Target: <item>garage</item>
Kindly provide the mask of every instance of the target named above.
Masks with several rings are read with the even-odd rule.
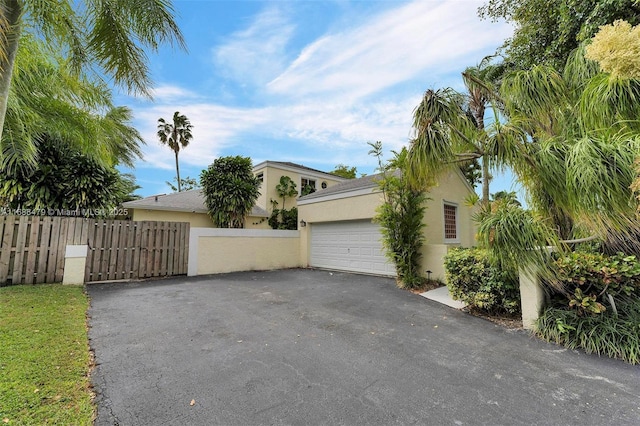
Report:
[[[380,227],[369,220],[350,221],[330,222],[310,224],[310,266],[314,267],[386,276],[395,276],[395,267],[384,255],[381,239]]]

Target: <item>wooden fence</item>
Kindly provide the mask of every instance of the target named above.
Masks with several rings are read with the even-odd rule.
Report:
[[[62,282],[66,245],[89,245],[85,275],[85,281],[121,280],[186,274],[188,261],[189,223],[145,221],[141,222],[79,218],[56,217],[0,216],[0,285]]]

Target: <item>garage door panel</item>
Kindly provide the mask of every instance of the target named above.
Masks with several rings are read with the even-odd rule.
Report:
[[[395,276],[395,267],[387,260],[382,247],[380,230],[379,225],[366,221],[357,221],[333,222],[310,224],[310,230],[311,236],[310,265],[316,267],[390,276]]]

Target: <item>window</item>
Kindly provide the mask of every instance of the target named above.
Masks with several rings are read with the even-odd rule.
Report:
[[[261,172],[256,175],[256,176],[258,180],[262,183],[264,180],[264,176],[263,172]]]
[[[301,178],[301,195],[307,195],[316,191],[316,182],[314,179],[306,178]]]
[[[457,206],[455,205],[444,203],[444,236],[445,242],[452,242],[458,240],[457,219]]]

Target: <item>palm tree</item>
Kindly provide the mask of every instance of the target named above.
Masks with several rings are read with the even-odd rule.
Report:
[[[114,106],[111,91],[103,81],[89,78],[70,69],[67,60],[36,36],[25,34],[21,40],[16,61],[16,68],[10,89],[3,134],[0,143],[0,168],[4,171],[10,171],[15,168],[32,169],[37,165],[38,145],[46,135],[52,135],[63,141],[70,147],[91,157],[107,166],[122,164],[132,167],[135,160],[141,156],[139,145],[145,143],[137,130],[130,125],[132,114],[130,108]]]
[[[481,160],[482,166],[482,205],[489,204],[489,183],[491,179],[490,169],[504,135],[500,120],[500,104],[494,84],[496,67],[489,63],[490,58],[486,58],[476,67],[467,68],[462,74],[468,93],[462,94],[450,88],[426,91],[421,102],[414,111],[414,128],[416,132],[409,155],[409,179],[419,186],[428,186],[443,169],[456,168],[474,161]],[[489,126],[485,125],[485,114],[488,107],[492,113],[494,118]]]
[[[158,121],[158,129],[157,134],[160,140],[163,145],[167,145],[175,152],[176,174],[176,179],[178,188],[178,192],[181,192],[181,183],[179,171],[178,155],[181,148],[186,148],[191,140],[192,138],[192,126],[188,118],[176,111],[173,116],[172,123],[168,123],[162,117]]]
[[[145,48],[155,52],[162,43],[177,43],[180,47],[184,47],[183,37],[172,15],[173,9],[170,0],[156,1],[87,0],[34,1],[29,0],[0,0],[0,133],[3,130],[12,78],[19,46],[23,33],[32,32],[41,36],[58,51],[67,52],[69,63],[76,72],[89,71],[95,67],[114,79],[115,83],[126,88],[131,93],[150,95],[149,88],[151,84]]]

